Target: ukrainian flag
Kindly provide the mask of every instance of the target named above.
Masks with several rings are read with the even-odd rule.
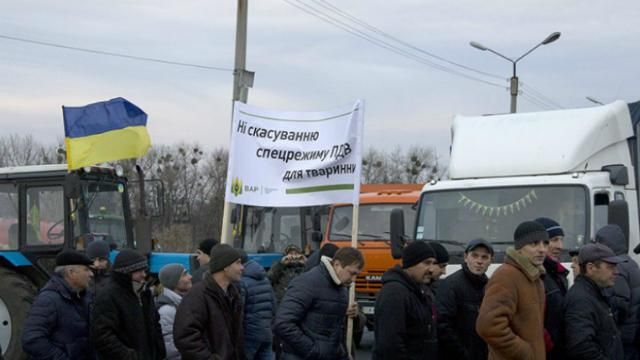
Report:
[[[104,162],[137,157],[145,155],[151,144],[149,135],[146,129],[147,114],[135,105],[123,98],[117,98],[107,101],[90,104],[82,107],[63,107],[66,152],[69,170],[75,169]]]

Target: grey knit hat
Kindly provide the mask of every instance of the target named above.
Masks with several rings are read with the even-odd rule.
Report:
[[[179,281],[182,276],[186,271],[183,265],[176,263],[168,264],[162,267],[158,275],[158,279],[163,286],[171,290],[175,289]]]
[[[225,244],[218,244],[212,248],[210,258],[209,266],[211,274],[221,271],[228,266],[232,264],[237,260],[241,258],[241,254],[235,249],[229,245]]]
[[[114,261],[113,268],[112,266],[113,271],[121,273],[128,274],[141,270],[145,270],[148,269],[148,262],[146,257],[138,252],[134,250],[130,249],[124,249],[119,252]]]

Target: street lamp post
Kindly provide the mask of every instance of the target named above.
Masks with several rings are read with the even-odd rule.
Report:
[[[484,51],[488,51],[512,63],[513,72],[512,76],[510,80],[510,89],[511,101],[510,112],[515,114],[517,107],[517,99],[519,82],[518,78],[516,74],[516,63],[542,45],[546,45],[555,41],[561,36],[561,32],[554,32],[549,35],[541,42],[525,53],[519,57],[515,59],[515,60],[505,56],[498,52],[481,44],[474,41],[470,41],[470,45],[475,48]]]

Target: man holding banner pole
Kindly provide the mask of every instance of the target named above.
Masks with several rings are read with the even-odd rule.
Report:
[[[235,102],[231,136],[225,202],[246,205],[270,207],[291,207],[325,205],[336,203],[353,203],[352,247],[357,249],[358,223],[358,211],[362,154],[362,142],[364,101],[358,100],[353,104],[325,112],[280,112],[259,108],[239,102]],[[353,322],[350,318],[347,325],[347,344],[350,352],[353,329]],[[349,295],[350,309],[355,306],[355,288],[352,283]]]

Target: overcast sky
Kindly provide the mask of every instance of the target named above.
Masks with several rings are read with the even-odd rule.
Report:
[[[508,80],[512,70],[510,63],[488,52],[482,52],[469,46],[472,39],[509,57],[518,57],[556,30],[563,34],[557,42],[541,47],[518,63],[518,74],[524,85],[517,107],[524,112],[591,106],[585,95],[607,103],[617,99],[634,102],[640,98],[640,48],[640,1],[537,1],[317,0],[249,0],[247,69],[256,72],[254,88],[249,92],[249,103],[277,110],[320,111],[349,103],[358,98],[365,99],[365,146],[386,149],[416,145],[435,145],[440,153],[448,153],[451,121],[456,114],[470,115],[508,112],[509,106]],[[236,1],[100,0],[0,0],[0,124],[3,134],[33,134],[38,140],[52,144],[64,137],[61,105],[77,106],[121,96],[138,105],[149,114],[148,126],[153,143],[170,144],[196,141],[208,148],[228,145],[233,77]],[[415,55],[430,66],[374,45],[306,13],[290,2],[317,14],[318,9],[328,14],[331,5],[421,50],[445,59],[447,63],[406,47],[377,33],[367,33]],[[213,70],[118,58],[10,40],[2,37],[13,37],[54,44],[222,68]],[[469,71],[451,63],[459,64],[497,77]],[[454,70],[477,80],[449,73]]]

